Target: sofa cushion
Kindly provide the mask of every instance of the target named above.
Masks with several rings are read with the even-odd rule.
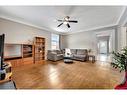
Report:
[[[61,51],[64,55],[65,53],[65,49],[62,49]]]
[[[63,56],[63,54],[57,54],[57,56]]]
[[[79,58],[85,58],[87,56],[85,55],[78,55],[74,54],[73,56]]]
[[[51,53],[53,54],[57,54],[57,53],[52,51]]]
[[[87,50],[85,49],[77,49],[77,55],[86,55],[87,54]]]
[[[62,51],[63,50],[48,50],[48,53],[57,54],[63,54]]]
[[[76,54],[76,51],[78,50],[74,49],[70,49],[72,55]]]
[[[56,50],[57,54],[62,54],[62,51],[60,50]]]
[[[52,53],[53,54],[58,54],[53,50],[48,50],[48,54]]]

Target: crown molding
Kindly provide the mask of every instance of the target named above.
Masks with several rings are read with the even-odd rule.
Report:
[[[124,7],[123,12],[120,17],[117,23],[117,25],[122,26],[124,26],[127,22],[127,7]]]
[[[64,35],[69,35],[73,34],[86,32],[93,31],[100,31],[113,29],[117,27],[119,25],[115,24],[110,24],[112,25],[108,25],[97,27],[92,28],[85,30],[81,30],[77,32],[72,32],[66,33],[68,32],[61,34]]]
[[[8,18],[10,17],[0,15],[0,18],[3,19],[17,23],[29,26],[30,27],[36,28],[37,29],[49,32],[53,31],[51,32],[54,33],[61,34],[56,31],[51,30],[47,28],[41,27],[34,24],[29,23],[24,21],[17,20],[12,18]]]
[[[116,23],[118,26],[120,22],[122,17],[123,16],[125,12],[127,7],[125,6],[124,6],[122,11]]]

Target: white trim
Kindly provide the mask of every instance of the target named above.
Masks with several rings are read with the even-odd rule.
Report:
[[[79,33],[87,31],[96,31],[100,29],[108,28],[112,28],[118,26],[115,24],[111,24],[113,25],[108,25],[97,27],[85,30],[83,30],[76,32],[72,32],[66,33],[68,32],[64,33],[63,34],[63,35],[67,35]]]
[[[124,26],[127,22],[127,8],[126,6],[122,16],[121,17],[118,23],[119,26]]]
[[[60,34],[56,31],[50,30],[50,29],[38,26],[27,22],[21,21],[11,18],[4,16],[0,15],[0,18],[14,22],[18,23],[32,27],[39,29],[44,30],[48,32],[52,32],[51,31],[54,33]]]
[[[127,7],[125,6],[124,6],[122,11],[118,19],[116,24],[119,24],[121,19],[122,19],[122,15],[123,16],[125,12]]]

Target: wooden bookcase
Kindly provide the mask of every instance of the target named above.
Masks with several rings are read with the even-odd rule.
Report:
[[[23,45],[23,58],[32,57],[33,55],[33,54],[32,51],[33,53],[32,45],[24,44]]]
[[[22,65],[34,63],[44,63],[45,57],[45,38],[39,37],[35,37],[34,40],[34,44],[14,44],[8,43],[10,44],[6,43],[5,45],[5,49],[4,51],[5,53],[4,56],[5,54],[4,58],[5,62],[10,62],[12,65],[12,67],[22,66]]]
[[[34,62],[33,54],[34,48],[33,47],[35,46],[28,44],[23,44],[22,47],[22,54],[23,64],[29,64]]]
[[[35,46],[34,51],[34,62],[37,63],[43,63],[43,62],[45,59],[45,38],[39,37],[35,37],[34,42],[34,48]]]

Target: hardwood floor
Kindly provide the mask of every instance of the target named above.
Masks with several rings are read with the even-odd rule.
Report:
[[[119,73],[119,71],[115,69],[112,68],[109,63],[102,62],[98,62],[94,63],[94,64],[90,62],[86,62],[74,61],[74,63],[72,64],[66,64],[62,61],[54,62],[49,61],[45,61],[45,64],[33,64],[27,65],[20,67],[13,68],[13,79],[16,83],[18,89],[64,89],[62,88],[67,89],[113,89],[115,85],[119,84],[120,83],[124,73]]]

